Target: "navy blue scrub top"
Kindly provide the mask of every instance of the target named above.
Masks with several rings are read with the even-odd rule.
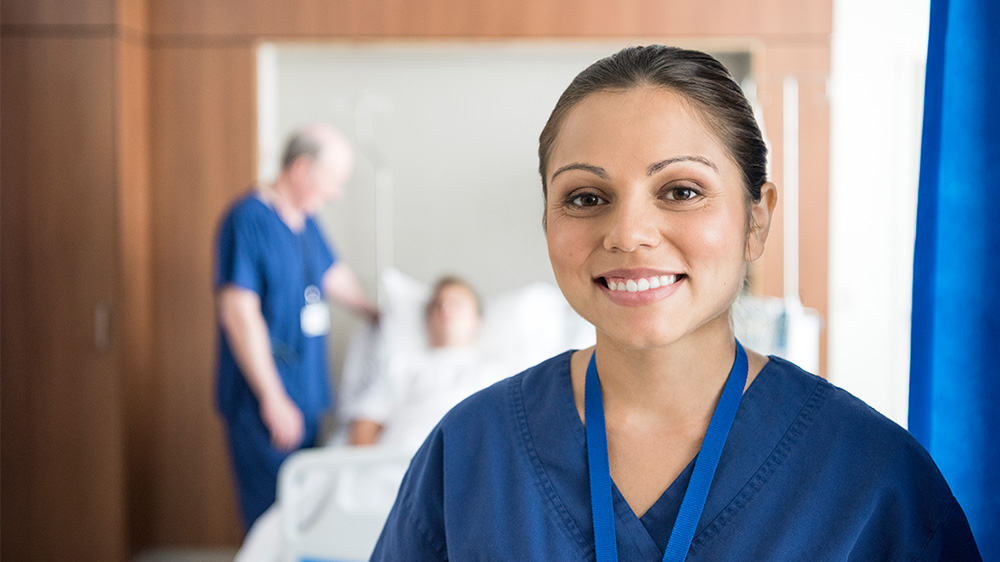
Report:
[[[851,395],[773,355],[744,395],[720,461],[687,560],[980,560],[967,520],[931,458],[907,432]],[[595,559],[584,428],[574,403],[570,377],[570,351],[477,393],[457,406],[437,426],[414,457],[375,550],[372,560],[591,560]],[[612,489],[619,560],[660,560],[691,474],[692,461],[641,519],[636,517],[616,487]]]
[[[325,337],[304,335],[301,328],[301,311],[305,303],[305,288],[313,284],[323,293],[322,277],[336,259],[313,218],[308,216],[301,232],[293,232],[272,207],[251,192],[234,203],[225,216],[218,232],[215,280],[216,290],[230,283],[258,293],[271,342],[272,352],[279,374],[289,396],[299,406],[307,420],[316,419],[330,406],[332,399],[327,368]],[[257,410],[256,399],[239,369],[224,335],[219,331],[217,398],[220,412],[230,418],[245,407]]]

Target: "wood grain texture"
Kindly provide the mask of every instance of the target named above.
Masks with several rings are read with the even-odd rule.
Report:
[[[284,37],[489,37],[624,37],[651,36],[692,37],[718,36],[829,35],[832,23],[832,0],[760,0],[752,3],[735,0],[625,0],[611,3],[604,0],[487,2],[458,0],[298,0],[280,3],[263,0],[202,2],[195,0],[153,2],[150,7],[150,30],[157,35]]]
[[[81,25],[110,24],[114,22],[115,14],[115,0],[81,0],[70,2],[62,0],[4,0],[0,6],[0,17],[5,25]]]
[[[116,12],[116,23],[143,34],[149,31],[149,10],[147,0],[115,0]]]
[[[124,560],[124,463],[122,441],[122,398],[117,354],[121,344],[115,323],[119,314],[113,157],[114,143],[112,43],[109,39],[33,38],[2,38],[2,82],[2,247],[3,327],[2,490],[5,515],[2,554],[8,560]],[[106,304],[111,327],[104,350],[95,345],[95,307]]]
[[[148,407],[155,401],[152,364],[153,333],[152,318],[153,291],[151,241],[151,204],[149,148],[149,55],[147,46],[126,36],[115,40],[116,95],[116,172],[118,179],[118,230],[117,243],[121,258],[122,345],[122,371],[125,423],[125,449],[127,480],[128,532],[130,545],[143,545],[149,542],[146,522],[150,517],[151,507],[147,499],[157,483],[151,480],[152,461],[157,444],[150,439],[156,412]]]
[[[153,504],[152,539],[161,544],[236,544],[241,537],[226,444],[214,405],[216,333],[211,279],[216,222],[227,205],[254,180],[256,169],[256,89],[253,47],[247,46],[203,49],[153,49],[151,55],[152,133],[153,276],[156,290],[153,301],[157,345],[153,355],[157,380],[153,407],[157,413],[152,440],[156,445],[152,479],[157,485],[150,498]]]

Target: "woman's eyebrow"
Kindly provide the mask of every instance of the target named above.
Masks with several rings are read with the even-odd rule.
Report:
[[[605,169],[601,167],[583,163],[576,162],[561,167],[553,173],[549,180],[550,181],[554,180],[556,176],[565,171],[577,169],[587,171],[592,173],[603,179],[608,179],[609,176]]]
[[[702,156],[696,156],[687,155],[683,156],[673,157],[655,163],[649,166],[647,170],[647,175],[651,176],[670,164],[683,161],[691,161],[700,163],[711,168],[717,173],[719,173],[718,167],[710,160]]]
[[[685,161],[697,162],[711,168],[717,173],[720,171],[714,162],[702,156],[687,155],[669,158],[655,163],[647,167],[647,175],[651,176],[661,170],[665,167],[674,163]],[[548,181],[551,181],[562,172],[575,169],[587,171],[603,179],[608,179],[609,175],[603,167],[577,162],[560,167],[554,172]]]

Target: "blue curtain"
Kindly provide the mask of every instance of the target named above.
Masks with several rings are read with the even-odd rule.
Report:
[[[914,271],[909,428],[933,456],[966,513],[984,559],[1000,561],[1000,0],[932,0],[927,66]]]

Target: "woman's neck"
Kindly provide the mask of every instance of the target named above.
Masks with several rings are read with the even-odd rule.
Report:
[[[732,365],[735,352],[735,339],[726,321],[722,328],[705,326],[700,330],[671,345],[656,348],[638,349],[624,347],[599,333],[596,346],[598,371],[600,376],[606,414],[609,418],[653,415],[656,422],[671,425],[682,425],[705,422],[710,417]]]
[[[596,350],[606,419],[609,427],[617,422],[663,427],[706,426],[720,395],[735,358],[735,339],[726,314],[681,340],[667,346],[645,349],[628,348],[598,332]],[[571,365],[574,398],[582,420],[586,371],[592,350],[583,350],[574,354]],[[767,358],[748,350],[749,368],[746,389],[767,362]]]
[[[625,346],[598,332],[596,348],[578,351],[572,356],[570,369],[574,397],[580,418],[585,423],[584,399],[587,367],[593,352],[597,354],[597,365],[601,382],[610,470],[613,479],[634,512],[641,517],[698,452],[735,358],[735,340],[726,314],[716,324],[705,326],[675,343],[653,349],[639,349]],[[746,389],[767,362],[767,358],[747,350],[749,366]]]

